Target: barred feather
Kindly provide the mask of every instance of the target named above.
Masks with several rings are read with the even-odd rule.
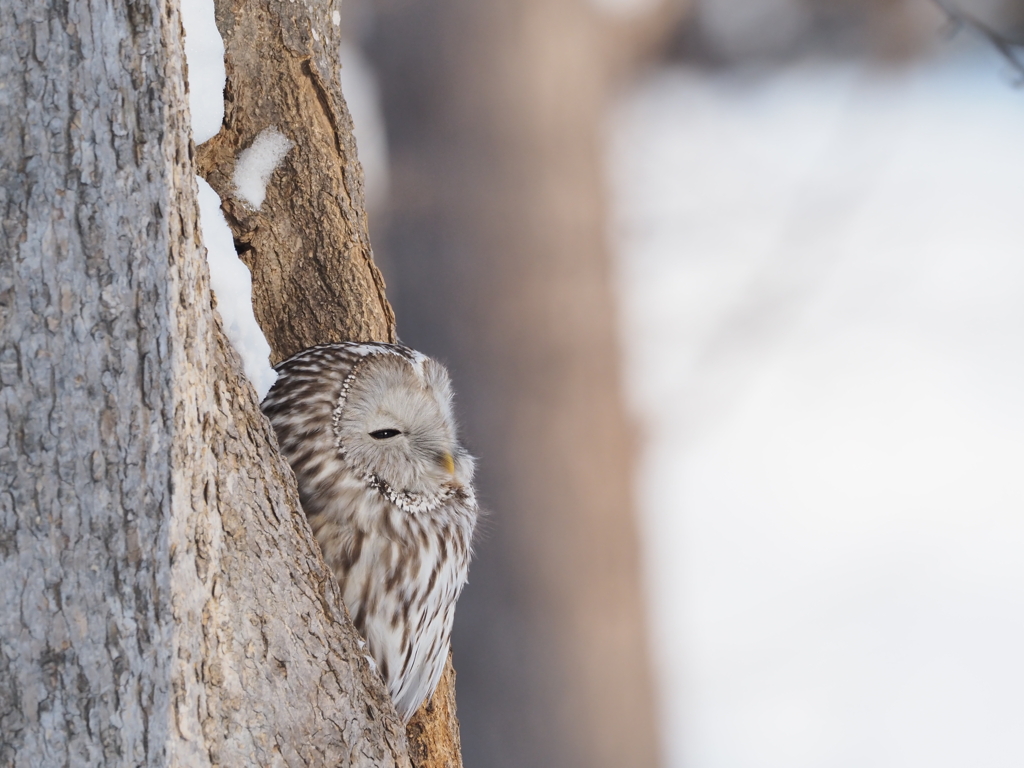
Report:
[[[478,514],[472,482],[475,462],[457,443],[447,371],[437,362],[403,346],[372,343],[341,343],[315,346],[276,366],[280,376],[262,404],[297,479],[301,502],[320,546],[342,589],[344,601],[357,629],[363,634],[401,716],[407,720],[436,687],[447,656],[455,604],[467,578],[471,541]]]

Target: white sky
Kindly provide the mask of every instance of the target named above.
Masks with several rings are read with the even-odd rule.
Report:
[[[632,92],[617,115],[611,157],[617,192],[619,269],[628,391],[646,438],[639,489],[666,753],[670,768],[928,768],[1024,766],[1024,246],[1024,91],[1012,89],[998,59],[981,54],[901,71],[817,62],[767,74],[710,74],[671,68],[652,75]]]

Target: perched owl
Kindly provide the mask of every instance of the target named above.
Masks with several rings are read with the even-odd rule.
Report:
[[[280,376],[261,406],[277,432],[281,450],[295,471],[302,504],[327,563],[335,573],[354,624],[364,637],[401,716],[407,720],[437,686],[447,656],[455,603],[466,581],[471,541],[478,514],[473,486],[474,460],[457,442],[448,373],[440,363],[403,346],[373,343],[336,343],[309,348],[275,367]]]

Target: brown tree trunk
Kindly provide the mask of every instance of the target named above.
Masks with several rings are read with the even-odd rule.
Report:
[[[287,0],[261,0],[240,4],[224,0],[216,3],[217,23],[225,42],[226,87],[224,124],[219,134],[198,149],[198,169],[220,196],[240,254],[253,273],[253,303],[256,316],[269,342],[275,363],[317,343],[342,340],[394,341],[394,316],[385,296],[383,279],[373,262],[364,209],[362,172],[357,159],[350,118],[341,95],[338,60],[340,37],[331,15],[341,3],[324,0],[311,9]],[[267,187],[267,197],[258,211],[236,197],[232,179],[237,155],[266,128],[276,128],[295,144]]]
[[[0,480],[0,766],[409,765],[404,730],[347,617],[334,580],[324,566],[299,505],[293,479],[212,308],[206,265],[198,235],[177,5],[159,0],[27,1],[0,5],[0,78],[4,125],[0,140]],[[345,256],[329,250],[308,295],[342,303],[346,327],[388,338],[392,322],[370,259],[344,107],[316,83],[326,115],[336,106],[335,144],[349,189],[324,240],[345,234]],[[294,344],[306,343],[299,326],[280,332]],[[305,62],[311,73],[319,63],[314,54]]]
[[[380,76],[392,158],[389,227],[382,241],[387,264],[393,265],[402,339],[447,361],[455,374],[470,448],[481,456],[478,479],[484,506],[491,508],[456,618],[454,657],[459,669],[463,746],[466,764],[475,768],[655,766],[658,758],[630,487],[634,445],[621,400],[606,237],[602,127],[611,91],[624,66],[659,35],[647,24],[616,29],[584,0],[380,0],[367,48]]]
[[[253,273],[253,308],[272,348],[274,363],[314,344],[342,340],[395,341],[394,315],[384,293],[384,282],[372,258],[365,211],[362,173],[357,158],[350,117],[341,94],[338,66],[340,3],[325,2],[313,10],[280,0],[262,0],[241,5],[222,0],[216,3],[217,23],[225,42],[226,86],[223,130],[197,150],[199,170],[220,195],[240,254]],[[454,699],[454,674],[450,662],[437,692],[409,724],[413,763],[418,768],[459,768],[461,757]],[[265,128],[281,130],[295,145],[275,175],[258,212],[236,197],[232,180],[236,159]]]

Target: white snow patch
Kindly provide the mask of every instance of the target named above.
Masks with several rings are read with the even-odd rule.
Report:
[[[332,22],[334,26],[340,26],[341,22],[341,16],[339,11],[333,10],[331,18],[332,18]]]
[[[277,378],[277,374],[269,364],[270,347],[254,316],[251,297],[252,282],[249,270],[239,259],[235,250],[232,235],[220,209],[221,199],[204,179],[197,177],[201,234],[206,247],[211,279],[211,287],[217,299],[217,308],[221,316],[226,335],[242,359],[245,372],[257,391],[259,399],[263,399]]]
[[[213,0],[181,0],[181,16],[185,34],[184,46],[188,67],[189,102],[193,135],[196,145],[200,145],[218,133],[223,122],[224,110],[223,94],[225,85],[224,44],[216,25]]]
[[[262,131],[248,148],[239,153],[233,174],[236,196],[255,209],[259,209],[265,200],[267,184],[277,167],[294,145],[292,141],[274,127],[269,127]]]
[[[270,348],[254,316],[251,299],[251,276],[247,267],[237,258],[230,230],[220,210],[221,199],[204,180],[197,177],[201,237],[206,248],[211,277],[211,286],[216,298],[226,335],[242,358],[245,372],[262,400],[278,375],[269,365]],[[224,45],[215,21],[213,0],[182,0],[181,13],[185,36],[184,48],[188,67],[189,101],[194,142],[199,145],[219,133],[224,113],[223,95],[225,84]]]

